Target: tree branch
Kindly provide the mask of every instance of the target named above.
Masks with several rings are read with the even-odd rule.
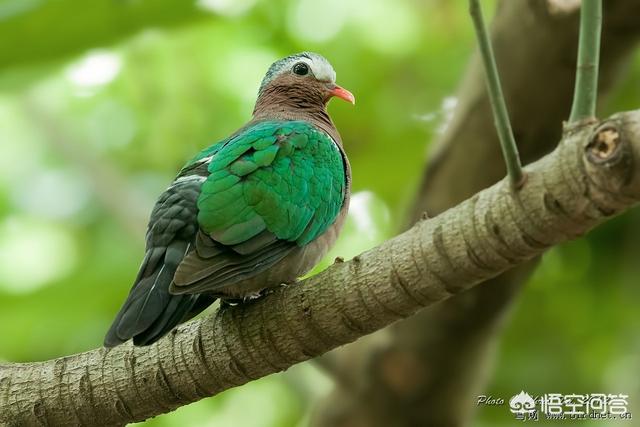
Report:
[[[617,115],[601,124],[586,124],[566,130],[566,136],[554,152],[526,168],[528,179],[519,193],[511,192],[508,180],[503,180],[433,219],[420,221],[412,229],[345,263],[339,263],[297,285],[284,288],[253,303],[219,310],[210,316],[183,325],[151,347],[134,348],[129,344],[107,350],[103,348],[46,362],[2,365],[0,369],[0,423],[11,425],[119,425],[148,418],[272,373],[317,356],[413,314],[421,308],[454,295],[538,255],[551,246],[579,236],[640,200],[640,110]]]
[[[578,56],[573,104],[570,116],[570,122],[595,118],[596,111],[600,49],[600,42],[602,22],[602,0],[582,0],[580,16],[580,26]]]

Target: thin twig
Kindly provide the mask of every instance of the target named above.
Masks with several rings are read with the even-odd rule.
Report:
[[[470,13],[473,20],[484,66],[486,77],[487,87],[493,112],[496,129],[498,134],[508,174],[513,188],[516,189],[520,187],[524,181],[524,177],[518,151],[513,134],[506,105],[503,94],[493,51],[487,33],[479,0],[470,0]]]
[[[570,119],[571,123],[595,118],[598,83],[599,62],[602,21],[602,0],[582,0],[580,16],[580,29],[578,55],[574,95]]]

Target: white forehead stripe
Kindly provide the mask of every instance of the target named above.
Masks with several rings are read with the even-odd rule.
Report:
[[[303,52],[303,53],[292,55],[279,60],[273,63],[268,70],[260,85],[259,94],[275,78],[280,75],[286,73],[291,73],[294,64],[302,62],[308,65],[313,75],[317,80],[326,82],[335,83],[336,79],[336,74],[330,63],[322,56],[318,54],[310,52]]]
[[[300,58],[300,62],[303,62],[309,65],[313,74],[317,79],[321,81],[325,81],[335,83],[336,79],[336,74],[334,70],[330,64],[323,58],[315,56],[311,59],[304,57]]]

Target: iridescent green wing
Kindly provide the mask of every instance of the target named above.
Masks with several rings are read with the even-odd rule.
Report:
[[[200,156],[196,163],[207,162],[209,175],[202,185],[198,203],[198,222],[201,229],[198,250],[187,256],[178,269],[172,291],[177,293],[215,290],[265,270],[280,260],[296,246],[304,246],[325,232],[336,219],[344,201],[346,183],[343,158],[338,148],[329,136],[304,121],[266,121],[248,128],[222,144],[208,155]]]

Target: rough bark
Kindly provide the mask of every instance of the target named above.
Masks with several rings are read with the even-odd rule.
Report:
[[[536,263],[532,260],[482,285],[423,311],[410,319],[337,352],[332,368],[342,378],[340,386],[316,410],[314,423],[321,426],[411,426],[418,425],[461,426],[467,424],[473,413],[475,399],[483,386],[505,318],[513,302]],[[500,3],[492,25],[492,39],[515,135],[524,163],[529,163],[552,150],[561,133],[561,124],[569,115],[574,84],[580,1],[505,0]],[[452,122],[436,143],[410,214],[410,223],[417,221],[426,210],[431,215],[438,214],[499,180],[506,174],[486,92],[482,64],[477,56],[472,59],[458,93],[458,104]],[[600,85],[602,98],[610,91],[630,57],[640,36],[640,2],[632,0],[606,0],[605,4]]]
[[[103,348],[44,362],[0,365],[0,425],[27,425],[70,426],[78,425],[107,426],[142,420],[286,368],[324,353],[413,314],[421,308],[446,299],[536,256],[551,246],[579,236],[640,200],[640,110],[615,116],[603,123],[585,123],[570,130],[554,152],[526,168],[527,181],[519,192],[513,194],[508,182],[503,180],[432,219],[420,221],[408,231],[347,262],[339,262],[323,272],[298,284],[281,289],[253,303],[222,309],[206,317],[184,324],[153,346],[140,348],[126,344],[107,351]]]

